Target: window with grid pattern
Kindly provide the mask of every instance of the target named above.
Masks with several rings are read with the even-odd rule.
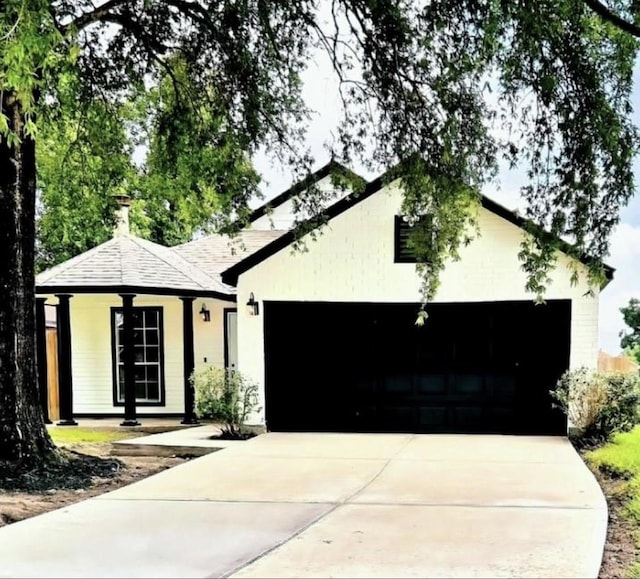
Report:
[[[163,401],[163,364],[162,353],[163,349],[162,314],[162,308],[136,307],[133,310],[133,332],[135,391],[137,403],[162,405]],[[113,334],[115,377],[115,402],[122,405],[125,399],[124,370],[124,365],[122,357],[123,325],[123,315],[122,308],[112,308],[112,328]]]

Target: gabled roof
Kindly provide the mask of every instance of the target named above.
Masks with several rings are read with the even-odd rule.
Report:
[[[224,283],[235,287],[240,275],[291,244],[304,233],[308,233],[309,229],[308,224],[312,222],[310,220],[290,230],[284,234],[221,273],[221,278]],[[400,175],[398,171],[399,166],[395,166],[367,184],[364,190],[359,194],[350,193],[333,204],[323,213],[327,221],[341,214],[376,193]],[[525,228],[527,220],[483,195],[481,199],[482,206],[487,210],[521,228]],[[604,264],[607,280],[613,279],[614,268]],[[561,248],[569,249],[570,245],[562,240],[558,240]],[[588,263],[588,258],[580,259],[584,263]]]
[[[229,236],[216,234],[201,238],[172,248],[176,253],[197,266],[209,275],[218,278],[221,272],[262,248],[286,233],[286,230],[243,230],[231,239]]]
[[[250,223],[269,213],[272,210],[298,195],[305,190],[314,185],[326,177],[334,173],[340,173],[363,181],[367,181],[355,172],[332,159],[323,166],[303,179],[257,208],[250,214],[249,219]]]
[[[235,288],[222,282],[220,276],[221,272],[255,253],[285,234],[286,230],[245,230],[232,237],[225,235],[212,235],[170,248],[142,239],[130,234],[120,235],[84,253],[39,274],[36,278],[36,291],[41,294],[54,293],[135,293],[162,295],[187,295],[216,297],[224,300],[235,301]],[[325,165],[254,211],[249,218],[252,222],[266,214],[272,209],[293,198],[331,174],[337,173],[365,181],[353,171],[332,160]]]
[[[191,295],[213,297],[231,301],[235,299],[232,289],[224,286],[219,280],[209,275],[171,249],[129,234],[114,237],[108,241],[39,274],[36,278],[36,292],[41,293],[141,293],[167,295]]]

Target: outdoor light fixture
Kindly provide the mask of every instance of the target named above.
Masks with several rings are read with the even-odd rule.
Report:
[[[207,308],[205,303],[203,301],[201,308],[199,312],[204,322],[210,322],[210,310],[208,309]]]
[[[247,304],[247,310],[249,315],[255,316],[259,315],[259,303],[255,300],[253,292],[251,292]]]

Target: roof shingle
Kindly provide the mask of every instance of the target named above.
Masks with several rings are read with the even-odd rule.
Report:
[[[86,252],[41,273],[36,277],[36,288],[74,288],[81,293],[83,288],[110,287],[133,287],[155,289],[174,290],[178,293],[191,291],[201,293],[232,295],[235,291],[221,283],[218,276],[213,277],[172,249],[131,235],[121,235],[114,238]]]
[[[233,238],[223,235],[216,234],[205,237],[174,247],[173,250],[188,261],[197,265],[210,276],[218,278],[221,272],[262,248],[285,234],[287,230],[246,230],[240,232]]]

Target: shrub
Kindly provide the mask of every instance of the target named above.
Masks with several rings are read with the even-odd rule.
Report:
[[[607,403],[599,417],[599,427],[602,431],[610,433],[630,431],[638,422],[639,416],[638,412],[640,400],[640,380],[637,374],[625,374],[618,372],[608,372],[601,375],[607,384],[608,398]]]
[[[238,371],[211,366],[203,366],[195,369],[191,376],[191,382],[195,389],[196,412],[202,418],[215,420],[223,423],[222,432],[223,437],[238,438],[244,438],[248,433],[244,425],[251,412],[261,410],[258,406],[258,386]]]
[[[598,373],[590,371],[585,368],[564,372],[551,394],[556,406],[563,410],[572,424],[579,430],[582,441],[593,443],[608,441],[613,433],[631,430],[638,421],[638,405],[640,401],[640,382],[637,375],[623,374],[614,372]]]

